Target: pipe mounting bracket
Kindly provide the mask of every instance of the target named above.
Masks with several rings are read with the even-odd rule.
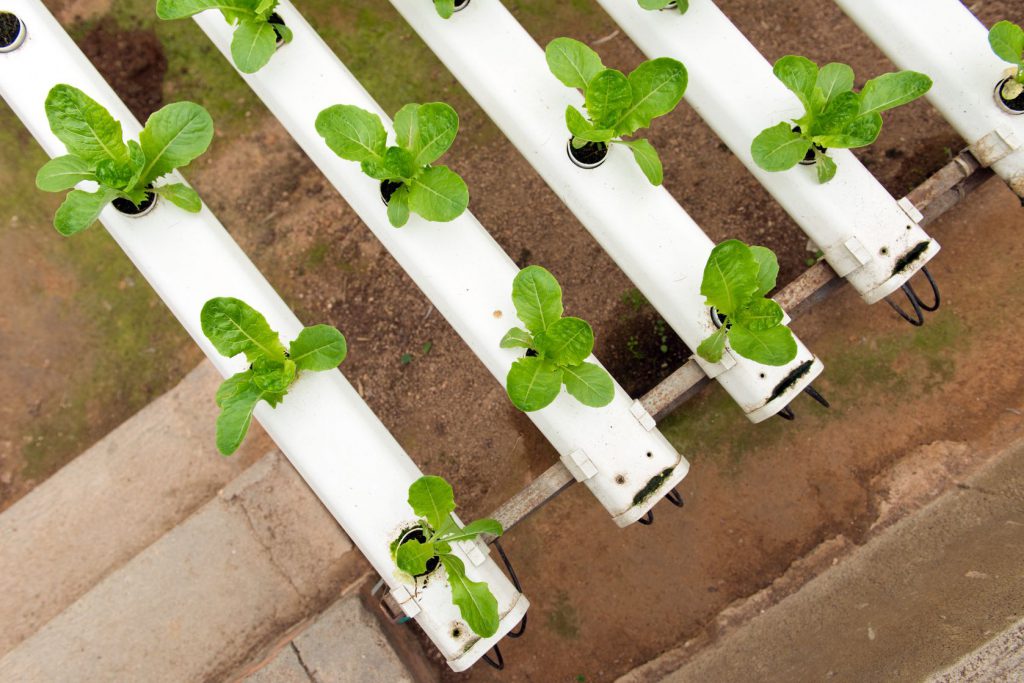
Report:
[[[644,406],[640,400],[634,400],[630,408],[631,413],[647,431],[652,431],[656,426],[656,422]]]
[[[582,482],[596,476],[598,472],[597,468],[582,449],[577,449],[560,458],[562,462],[577,481]]]
[[[1022,143],[1015,133],[1010,128],[1000,127],[970,145],[969,149],[982,166],[988,168],[1021,148]]]

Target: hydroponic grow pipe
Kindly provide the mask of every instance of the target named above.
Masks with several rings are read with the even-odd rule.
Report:
[[[770,64],[711,0],[690,0],[688,12],[644,10],[634,1],[597,0],[644,53],[651,57],[671,56],[685,63],[690,74],[685,99],[823,252],[831,267],[854,287],[866,303],[874,303],[897,291],[937,253],[940,246],[919,227],[920,214],[910,205],[898,203],[849,150],[829,150],[839,169],[833,181],[819,185],[814,166],[801,166],[785,172],[766,172],[756,165],[750,151],[751,142],[765,127],[801,116],[802,107],[797,98],[774,75]]]
[[[318,112],[334,104],[352,104],[377,114],[392,133],[391,120],[290,3],[284,0],[275,9],[295,36],[258,73],[241,75],[376,236],[501,384],[519,352],[498,347],[501,337],[518,322],[511,298],[511,284],[519,269],[469,211],[448,223],[432,223],[414,215],[401,230],[390,226],[381,197],[379,183],[363,174],[358,164],[341,159],[332,152],[314,128]],[[639,520],[686,475],[688,465],[656,428],[653,419],[616,383],[614,400],[604,408],[588,408],[564,392],[549,407],[527,414],[556,449],[567,466],[592,491],[621,527]],[[196,14],[195,21],[229,60],[232,29],[218,12]]]
[[[456,671],[469,667],[521,621],[529,604],[478,542],[457,548],[471,579],[488,583],[498,601],[501,624],[494,637],[477,639],[467,627],[454,638],[452,625],[462,621],[445,581],[431,581],[417,590],[402,580],[390,554],[390,543],[416,519],[406,500],[408,488],[422,473],[338,370],[304,375],[289,392],[286,400],[275,409],[261,402],[254,414],[329,511],[388,584],[409,616],[414,617]],[[102,213],[101,222],[224,377],[244,369],[244,358],[226,359],[216,351],[200,330],[200,309],[209,298],[235,295],[261,311],[286,340],[294,338],[303,326],[205,205],[199,214],[191,214],[159,199],[152,211],[140,217],[125,216],[109,205]],[[141,125],[38,0],[7,0],[1,8],[15,13],[23,22],[29,36],[17,50],[0,54],[0,94],[50,156],[64,155],[65,149],[49,129],[43,108],[51,86],[64,82],[85,91],[121,121],[126,136],[137,138]],[[210,395],[211,421],[215,398]],[[171,182],[183,181],[176,172]]]
[[[450,20],[440,19],[431,3],[420,0],[391,0],[393,4],[517,148],[690,348],[694,349],[716,329],[700,287],[705,264],[714,244],[663,187],[651,185],[624,146],[611,145],[606,162],[598,168],[582,169],[573,164],[567,153],[568,135],[564,115],[567,105],[582,106],[583,97],[557,80],[547,68],[544,52],[500,2],[471,3]],[[696,356],[703,371],[721,384],[754,423],[780,412],[823,371],[822,363],[799,341],[796,359],[781,367],[767,367],[727,350],[720,363],[710,363]]]
[[[1006,77],[1008,65],[996,56],[989,45],[987,29],[960,0],[837,0],[837,4],[858,24],[899,68],[919,70],[932,76],[934,84],[927,97],[966,141],[975,157],[1005,180],[1016,194],[1024,200],[1024,114],[1008,110],[998,99],[998,88]]]

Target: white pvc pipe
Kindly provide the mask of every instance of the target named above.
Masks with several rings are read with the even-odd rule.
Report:
[[[415,0],[391,0],[394,5],[505,134],[692,350],[716,330],[699,289],[705,264],[714,244],[663,187],[650,185],[627,149],[612,144],[607,160],[599,168],[587,170],[576,167],[567,156],[568,133],[563,115],[568,104],[581,108],[584,99],[578,91],[566,87],[549,72],[543,51],[499,1],[473,2],[448,21],[438,17],[431,3]],[[754,423],[771,417],[790,402],[824,369],[820,361],[799,340],[797,358],[782,367],[763,366],[728,350],[720,363],[713,364],[694,356],[707,375],[718,380]]]
[[[927,96],[932,103],[971,146],[972,151],[983,165],[989,166],[1008,183],[1018,196],[1024,198],[1024,115],[1009,114],[997,104],[995,88],[1006,77],[1009,66],[995,55],[988,42],[988,30],[960,0],[836,0],[838,4],[900,68],[918,70],[932,77],[934,84]]]
[[[823,252],[828,263],[856,289],[866,303],[875,303],[898,289],[934,256],[940,248],[917,224],[921,214],[908,205],[906,210],[891,196],[849,150],[829,150],[839,169],[833,181],[819,185],[814,166],[802,166],[783,172],[766,172],[756,165],[750,151],[751,142],[764,128],[802,116],[801,102],[774,76],[771,65],[710,0],[691,0],[688,12],[643,10],[636,2],[624,0],[597,0],[648,57],[673,57],[685,63],[690,76],[685,99],[791,216]],[[913,262],[903,267],[901,259],[919,247],[923,250]]]
[[[339,371],[305,373],[275,410],[261,402],[255,416],[396,595],[409,596],[390,555],[390,544],[415,518],[406,500],[408,488],[422,473]],[[160,199],[152,211],[142,217],[129,217],[108,206],[101,215],[101,222],[224,377],[244,369],[245,358],[226,359],[216,351],[200,330],[200,309],[209,298],[234,295],[261,311],[285,340],[293,339],[303,326],[205,205],[199,214],[190,214]],[[0,55],[0,94],[51,157],[67,152],[49,129],[43,103],[51,87],[61,82],[76,86],[109,110],[122,124],[127,138],[137,138],[141,125],[38,0],[7,0],[3,8],[16,14],[26,25],[28,38],[19,49]],[[498,600],[502,622],[495,637],[475,640],[467,627],[458,639],[451,636],[452,625],[461,619],[444,581],[431,581],[407,607],[455,670],[466,669],[518,624],[529,605],[493,560],[470,548],[457,548],[472,579],[487,582]],[[210,420],[214,419],[214,397],[209,396]],[[170,182],[184,181],[174,172]]]
[[[288,1],[284,0],[275,9],[292,31],[295,40],[278,50],[265,68],[243,77],[281,123],[502,385],[514,360],[521,355],[521,351],[499,348],[500,340],[510,327],[519,324],[511,299],[511,287],[518,268],[469,211],[448,223],[431,223],[413,214],[406,226],[398,230],[389,225],[377,182],[361,173],[359,164],[338,158],[314,129],[318,112],[334,104],[352,104],[379,115],[390,135],[391,120]],[[686,475],[688,464],[654,426],[654,420],[616,383],[614,401],[602,409],[586,407],[564,392],[547,408],[527,414],[557,450],[565,463],[590,489],[621,527],[639,519]],[[232,29],[218,12],[198,14],[194,19],[228,59]],[[449,160],[457,169],[459,160]]]

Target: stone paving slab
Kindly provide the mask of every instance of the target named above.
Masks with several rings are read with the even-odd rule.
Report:
[[[198,511],[102,581],[0,660],[0,680],[7,681],[126,681],[193,681],[222,679],[256,657],[278,637],[299,622],[319,612],[366,570],[365,561],[283,456],[272,452],[256,463]]]
[[[125,563],[213,497],[218,490],[266,452],[272,444],[257,424],[237,454],[228,459],[216,452],[214,392],[222,379],[210,363],[204,361],[172,390],[158,398],[0,515],[0,651],[0,656],[40,628],[116,568]]]

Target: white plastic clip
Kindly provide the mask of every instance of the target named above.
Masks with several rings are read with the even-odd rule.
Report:
[[[861,266],[868,264],[871,260],[871,255],[859,240],[855,236],[850,238],[842,244],[847,251],[856,261]]]
[[[390,589],[390,594],[401,607],[403,611],[409,618],[413,618],[419,614],[421,609],[414,596],[405,586],[400,585]]]
[[[905,196],[897,201],[898,205],[914,223],[919,223],[924,220],[924,216],[917,208],[910,199],[911,198]]]
[[[582,450],[578,449],[560,458],[563,463],[577,481],[583,482],[597,475],[598,471],[596,467],[593,463]]]
[[[656,423],[654,419],[639,400],[634,400],[630,408],[631,413],[640,423],[646,431],[651,431],[656,427]]]
[[[485,544],[478,538],[470,540],[458,542],[458,546],[467,556],[474,566],[479,566],[486,562],[489,550]]]
[[[977,141],[970,146],[971,153],[976,157],[983,167],[989,167],[1014,152],[1021,147],[1021,141],[1011,129],[1000,127]]]

